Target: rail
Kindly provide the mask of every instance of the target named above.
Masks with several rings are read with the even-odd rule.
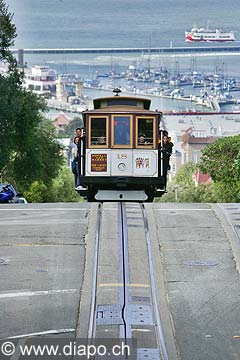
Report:
[[[93,269],[92,290],[91,306],[90,311],[89,325],[88,332],[88,339],[91,339],[95,337],[95,323],[96,303],[97,289],[98,269],[98,257],[99,253],[100,233],[101,229],[102,211],[102,205],[101,202],[98,206],[97,221],[95,233],[95,245],[94,260],[93,264],[94,268]]]
[[[129,287],[130,281],[129,272],[128,249],[128,237],[127,226],[126,209],[124,203],[120,202],[118,205],[119,220],[118,224],[119,230],[119,240],[120,260],[121,258],[120,267],[120,278],[123,285],[120,289],[120,302],[122,306],[122,316],[124,327],[124,331],[122,331],[120,326],[120,338],[124,338],[127,344],[127,339],[131,338],[131,324],[129,324],[129,318],[126,312],[129,301]]]
[[[156,321],[156,325],[158,337],[159,344],[162,352],[163,358],[164,360],[168,360],[168,357],[164,338],[159,308],[158,303],[157,291],[156,280],[154,270],[154,262],[152,252],[151,244],[151,240],[148,222],[145,208],[144,204],[141,204],[141,208],[143,217],[145,232],[148,256],[150,275],[151,288],[152,298],[155,316]]]
[[[143,251],[144,258],[138,259],[138,264],[144,273],[147,279],[148,285],[145,285],[145,292],[149,295],[141,298],[145,299],[139,304],[136,303],[141,296],[132,296],[143,292],[142,286],[145,284],[133,283],[132,276],[136,279],[138,274],[133,276],[133,272],[137,270],[135,260],[132,255],[134,251],[137,253],[136,244],[132,239],[129,234],[134,225],[128,223],[134,218],[129,215],[132,210],[131,205],[127,205],[123,202],[119,202],[115,208],[117,212],[117,223],[113,231],[117,231],[116,242],[114,243],[112,238],[108,239],[102,237],[104,213],[104,208],[105,204],[99,204],[95,236],[94,268],[93,270],[91,308],[89,318],[88,339],[90,342],[99,337],[102,332],[111,331],[116,324],[115,333],[116,339],[124,340],[125,345],[132,344],[132,340],[137,340],[135,333],[133,333],[133,328],[148,332],[150,331],[155,340],[148,348],[145,341],[145,346],[140,346],[135,349],[136,353],[136,359],[150,358],[155,360],[168,360],[168,356],[164,338],[160,315],[153,256],[151,242],[151,238],[146,211],[144,204],[135,204],[134,210],[143,230],[139,245]],[[104,276],[101,272],[106,265],[102,266],[99,257],[106,253],[105,246],[108,250],[110,245],[118,248],[114,248],[119,257],[118,264],[118,269],[107,269],[111,271],[118,273],[119,283],[111,284],[100,284],[101,280]],[[115,287],[115,298],[119,299],[118,304],[101,304],[102,299],[108,302],[107,291],[103,295],[101,285],[110,286],[108,292],[113,289],[111,287]],[[109,317],[109,313],[111,318],[116,318],[113,323]],[[101,312],[100,324],[98,316]],[[135,289],[140,286],[138,290]]]

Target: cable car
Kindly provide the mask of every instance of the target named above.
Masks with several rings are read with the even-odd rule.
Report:
[[[132,201],[141,202],[145,201],[152,202],[154,198],[162,196],[165,192],[165,182],[163,174],[163,170],[162,159],[159,159],[159,129],[161,118],[161,112],[157,110],[155,111],[150,110],[151,99],[129,96],[119,96],[120,89],[115,89],[115,95],[108,97],[98,98],[93,101],[94,109],[83,111],[83,118],[85,130],[85,136],[80,142],[79,170],[81,186],[75,188],[81,196],[83,196],[89,201]]]

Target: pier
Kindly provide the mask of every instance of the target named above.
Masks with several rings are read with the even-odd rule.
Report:
[[[240,46],[198,46],[175,47],[169,46],[171,47],[156,47],[126,48],[50,48],[16,49],[11,49],[12,53],[32,54],[30,55],[37,54],[106,54],[129,53],[153,53],[163,55],[168,55],[183,54],[184,56],[191,55],[201,54],[208,55],[214,55],[218,54],[225,55],[237,54],[240,53]]]

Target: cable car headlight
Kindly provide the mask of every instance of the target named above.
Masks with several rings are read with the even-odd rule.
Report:
[[[124,171],[126,168],[126,164],[122,163],[119,163],[118,166],[118,170],[120,171]]]

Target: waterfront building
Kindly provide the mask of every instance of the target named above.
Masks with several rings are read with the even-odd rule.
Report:
[[[183,151],[182,154],[182,164],[192,163],[197,164],[201,162],[201,152],[205,147],[206,145],[214,143],[217,139],[222,138],[218,136],[207,136],[202,133],[198,134],[195,135],[193,130],[190,128],[186,130],[186,131],[182,136],[182,141],[183,141],[181,146]]]

